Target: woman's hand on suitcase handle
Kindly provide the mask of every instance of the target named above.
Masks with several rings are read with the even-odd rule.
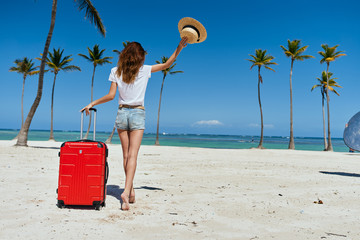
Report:
[[[85,110],[86,115],[89,115],[90,113],[89,109],[93,107],[93,104],[91,103],[89,104],[85,107],[80,110],[80,112],[83,112]]]

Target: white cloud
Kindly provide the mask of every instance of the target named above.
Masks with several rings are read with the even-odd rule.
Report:
[[[217,120],[203,120],[195,122],[192,126],[219,126],[224,125],[224,124]]]
[[[261,127],[260,124],[255,123],[251,123],[247,126],[255,128],[260,128]],[[264,124],[264,128],[271,129],[275,127],[273,124]]]

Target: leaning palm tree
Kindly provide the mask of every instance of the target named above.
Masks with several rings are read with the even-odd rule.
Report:
[[[163,88],[165,79],[167,75],[167,74],[171,74],[171,75],[179,73],[183,73],[183,71],[172,71],[173,69],[176,65],[176,63],[175,63],[170,66],[170,67],[163,70],[162,69],[163,77],[162,83],[161,87],[159,103],[158,114],[157,125],[157,129],[155,145],[159,145],[159,125],[160,111],[162,95]],[[169,58],[164,56],[161,58],[162,62],[158,61],[156,61],[157,64],[166,63],[168,59]]]
[[[32,59],[27,59],[29,58],[25,57],[22,59],[18,59],[14,61],[16,67],[12,67],[8,70],[11,72],[16,72],[22,74],[23,76],[22,94],[21,101],[21,117],[22,115],[21,127],[22,127],[24,122],[23,105],[24,89],[26,77],[29,75],[34,75],[39,73],[39,71],[35,71],[36,67],[32,67],[34,66],[34,62],[33,64]]]
[[[274,59],[274,57],[270,55],[266,55],[267,50],[256,49],[255,56],[250,54],[249,55],[254,59],[246,59],[252,63],[253,63],[251,67],[250,66],[250,70],[255,66],[259,67],[258,68],[258,98],[260,110],[261,120],[261,135],[259,144],[257,148],[261,149],[265,148],[263,146],[263,117],[261,101],[260,94],[260,83],[264,83],[260,72],[263,65],[266,69],[271,70],[275,72],[276,71],[269,67],[269,65],[276,65],[278,64],[274,62],[270,62]]]
[[[110,135],[106,141],[105,142],[106,144],[110,144],[111,142],[116,129],[115,124],[113,128],[113,129]],[[126,41],[122,43],[124,48],[131,42],[128,41]],[[116,49],[112,51],[116,53],[120,56],[121,53],[122,52]]]
[[[24,124],[21,129],[19,135],[16,145],[19,146],[27,146],[28,132],[34,115],[40,102],[42,96],[43,82],[43,78],[44,76],[46,59],[51,41],[55,23],[57,8],[57,4],[58,0],[53,0],[52,6],[51,17],[51,21],[49,30],[42,55],[40,67],[38,85],[37,94],[26,119]],[[85,17],[89,19],[95,26],[104,37],[105,35],[105,28],[99,15],[96,9],[90,0],[74,0],[75,3],[80,11],[85,10]]]
[[[54,73],[54,77],[52,89],[51,108],[51,121],[50,136],[49,140],[54,140],[53,129],[53,116],[54,96],[55,84],[57,76],[57,74],[61,71],[65,71],[65,72],[77,70],[77,71],[81,71],[81,70],[78,66],[72,65],[67,65],[74,59],[70,57],[72,56],[71,55],[67,56],[62,56],[64,49],[62,50],[58,49],[58,50],[53,49],[53,53],[49,52],[48,55],[49,55],[46,59],[46,64],[50,70],[50,71]],[[40,60],[42,59],[38,58],[36,59]]]
[[[290,139],[288,149],[295,149],[294,137],[293,130],[293,114],[292,93],[292,74],[294,61],[297,60],[303,61],[303,60],[311,58],[315,58],[313,56],[309,55],[302,55],[305,50],[306,50],[308,46],[305,46],[301,47],[301,41],[299,40],[294,40],[292,41],[288,40],[288,49],[281,45],[282,46],[280,46],[283,50],[286,56],[291,58],[290,80]]]
[[[324,144],[324,151],[326,151],[328,147],[326,137],[325,115],[324,102],[326,97],[325,95],[327,84],[327,82],[329,82],[329,87],[328,89],[333,92],[339,96],[339,93],[333,88],[336,87],[343,88],[334,80],[338,78],[331,78],[333,74],[334,73],[329,72],[328,75],[330,79],[327,81],[327,75],[325,71],[323,71],[322,74],[321,78],[322,79],[318,78],[317,79],[319,83],[313,86],[311,90],[312,92],[316,87],[320,87],[320,89],[322,97],[322,108],[323,124]]]
[[[107,63],[113,63],[109,61],[113,57],[103,57],[103,52],[104,54],[105,49],[100,50],[98,44],[97,44],[93,47],[92,51],[89,47],[87,47],[89,56],[87,56],[83,54],[77,54],[80,56],[84,58],[93,64],[93,72],[91,86],[91,103],[93,100],[93,90],[95,71],[97,66],[101,66]],[[87,139],[89,132],[91,124],[91,116],[93,115],[90,115],[89,120],[89,124],[85,137],[85,139]]]
[[[325,62],[326,62],[327,66],[327,71],[326,69],[327,77],[327,81],[329,81],[329,75],[328,77],[330,61],[331,62],[338,58],[342,56],[344,56],[347,54],[342,54],[343,51],[336,51],[336,50],[339,45],[335,45],[334,47],[330,47],[326,44],[322,44],[321,47],[322,47],[324,51],[319,51],[318,53],[323,57],[320,61],[321,64]],[[328,92],[329,86],[329,82],[327,82],[326,87],[326,93],[327,105],[328,135],[328,144],[327,151],[333,151],[333,149],[331,141],[330,120],[329,98],[329,94]]]

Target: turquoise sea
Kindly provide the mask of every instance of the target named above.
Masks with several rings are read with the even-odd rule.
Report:
[[[193,147],[227,149],[246,149],[258,146],[260,136],[225,135],[197,134],[161,134],[159,137],[160,145],[167,146]],[[297,150],[303,150],[322,151],[324,147],[323,144],[323,138],[309,137],[295,137],[295,146]],[[287,149],[289,138],[280,136],[264,136],[264,147],[270,149]],[[80,135],[80,131],[55,131],[54,136],[56,141],[61,142],[72,140],[78,140]],[[28,140],[41,141],[47,141],[49,137],[49,131],[43,130],[33,130],[29,132]],[[344,143],[342,138],[332,138],[333,149],[337,152],[348,152],[348,148]],[[12,140],[17,134],[19,130],[0,129],[0,140]],[[149,133],[145,133],[143,138],[142,145],[154,145],[155,142],[156,134]],[[105,142],[111,132],[96,132],[96,140]],[[112,143],[117,144],[121,144],[116,132],[115,132]],[[88,139],[92,139],[92,135],[90,135]]]

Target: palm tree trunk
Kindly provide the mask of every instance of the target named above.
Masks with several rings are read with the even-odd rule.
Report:
[[[28,133],[33,117],[40,102],[42,96],[43,82],[45,63],[53,32],[53,31],[55,24],[57,5],[57,0],[53,0],[51,16],[51,22],[50,27],[46,41],[41,61],[40,68],[38,86],[37,94],[33,104],[29,112],[24,124],[21,129],[19,135],[16,145],[17,146],[27,146]]]
[[[116,129],[115,126],[114,127],[111,134],[107,140],[105,142],[106,144],[110,144],[112,140],[115,130]]]
[[[91,103],[93,100],[93,90],[94,78],[96,66],[95,64],[94,66],[92,78],[91,91]],[[88,137],[91,125],[92,116],[90,113],[89,118],[89,123],[87,131],[85,137],[86,140]]]
[[[162,94],[163,90],[164,82],[166,76],[164,73],[161,89],[160,94],[159,105],[158,112],[157,127],[157,131],[155,145],[160,145],[159,142],[159,126],[160,110],[161,104]]]
[[[258,98],[260,110],[261,118],[261,131],[260,142],[257,148],[261,149],[265,148],[263,146],[263,117],[261,101],[260,94],[261,75],[260,74],[260,67],[259,65],[258,72],[258,78],[259,76],[258,85]]]
[[[329,68],[329,62],[327,62],[327,73],[326,71],[327,77],[327,85],[326,89],[327,105],[327,114],[328,120],[327,118],[328,122],[328,144],[327,151],[333,151],[332,142],[331,144],[331,139],[330,122],[330,117],[329,100],[330,102],[328,90],[329,82],[329,78],[328,74]]]
[[[22,92],[21,103],[21,111],[22,121],[20,130],[23,127],[24,121],[23,106],[24,90],[24,88],[26,76],[24,73],[23,80]],[[20,131],[19,132],[13,140],[17,139],[20,133]]]
[[[288,149],[295,149],[294,139],[293,130],[293,110],[292,93],[292,73],[294,60],[292,59],[291,63],[290,80],[290,139]]]
[[[49,140],[54,140],[53,129],[53,110],[54,96],[54,92],[56,79],[57,73],[55,73],[53,84],[52,91],[51,106],[51,121],[50,136]]]
[[[26,75],[24,75],[23,80],[22,93],[21,104],[21,108],[22,122],[21,127],[23,126],[24,122],[24,117],[23,106],[24,90]]]
[[[324,90],[322,90],[322,107],[323,123],[323,127],[324,143],[324,151],[326,151],[327,147],[326,132],[325,114],[324,103],[325,96],[324,95]]]

